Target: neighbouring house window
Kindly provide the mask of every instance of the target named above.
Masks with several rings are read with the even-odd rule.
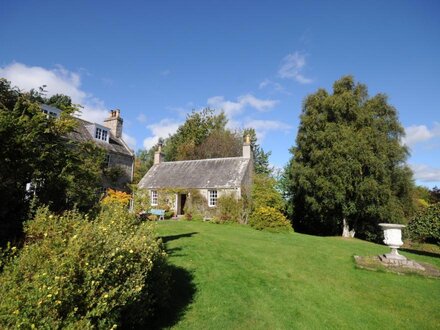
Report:
[[[158,205],[158,194],[156,190],[152,190],[151,193],[151,205],[156,206],[154,205]]]
[[[100,128],[96,128],[95,138],[100,140],[102,135],[102,129]]]
[[[99,140],[107,141],[108,139],[108,131],[97,127],[95,133],[95,138]]]
[[[209,207],[215,207],[217,204],[217,190],[209,190],[208,193],[208,203]]]

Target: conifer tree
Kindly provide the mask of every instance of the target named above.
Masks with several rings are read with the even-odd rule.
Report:
[[[369,98],[366,86],[355,82],[352,76],[345,76],[333,84],[333,95],[322,89],[304,99],[301,121],[296,140],[296,145],[290,150],[293,156],[286,169],[287,187],[290,205],[289,210],[294,210],[293,220],[295,230],[316,234],[331,235],[341,234],[344,226],[361,238],[376,240],[380,235],[377,223],[388,222],[398,223],[405,222],[411,210],[412,173],[405,162],[408,156],[408,149],[400,143],[405,131],[399,122],[396,109],[388,103],[387,98],[383,93]]]

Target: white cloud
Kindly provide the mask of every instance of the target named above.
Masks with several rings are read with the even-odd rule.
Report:
[[[136,147],[136,142],[137,142],[135,138],[125,133],[123,133],[122,136],[123,139],[127,144],[130,148],[134,150]]]
[[[174,134],[182,123],[174,121],[171,119],[166,118],[157,123],[151,124],[146,127],[151,131],[152,135],[144,139],[143,143],[144,149],[149,149],[155,145],[158,142],[159,138],[167,138],[169,135]]]
[[[36,66],[31,67],[21,63],[13,63],[4,67],[0,67],[0,76],[1,76],[11,81],[12,85],[16,86],[23,90],[29,91],[31,88],[35,89],[46,84],[47,96],[58,94],[64,94],[70,96],[74,103],[80,104],[84,107],[80,116],[88,121],[100,123],[109,115],[103,101],[86,92],[81,89],[81,74],[67,70],[62,65],[57,65],[52,69],[48,69]]]
[[[284,78],[293,79],[302,84],[307,84],[312,82],[313,80],[304,76],[302,72],[306,64],[306,55],[297,51],[292,54],[288,54],[287,56],[283,58],[281,66],[278,72],[279,77]]]
[[[279,83],[272,81],[269,79],[264,79],[259,85],[259,89],[269,88],[276,92],[282,93],[284,94],[291,95],[291,93],[287,92],[283,86]]]
[[[139,114],[136,118],[136,119],[139,123],[143,123],[142,124],[147,122],[147,116],[144,114],[143,113]]]
[[[420,142],[424,142],[430,140],[435,137],[440,136],[440,123],[435,123],[433,128],[431,129],[424,125],[413,125],[405,128],[406,136],[401,141],[408,146],[412,146]]]
[[[414,173],[414,178],[417,180],[424,182],[440,182],[440,168],[435,168],[427,165],[419,164],[413,164],[415,165],[411,165],[411,167]]]
[[[284,123],[285,122],[270,120],[248,120],[244,125],[245,128],[254,128],[256,132],[258,140],[261,142],[269,131],[281,131],[287,133],[291,128],[292,130],[292,126],[289,125]]]
[[[168,69],[164,70],[160,73],[162,76],[167,76],[172,72]]]
[[[223,110],[228,117],[232,117],[239,114],[248,106],[249,106],[259,111],[266,111],[274,107],[278,102],[277,100],[265,100],[257,98],[251,94],[248,94],[237,97],[237,101],[231,101],[227,100],[222,96],[215,96],[208,99],[207,102],[208,106],[221,110]]]

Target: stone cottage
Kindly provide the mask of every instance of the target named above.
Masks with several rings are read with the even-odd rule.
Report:
[[[169,205],[176,215],[183,215],[189,198],[193,204],[197,194],[198,209],[203,211],[203,216],[211,216],[216,207],[218,198],[224,195],[231,195],[239,199],[250,193],[252,178],[253,166],[251,145],[248,137],[243,146],[243,153],[241,157],[236,157],[194,160],[165,162],[160,145],[154,156],[154,164],[139,183],[138,187],[150,191],[150,202],[153,207],[165,202]]]
[[[76,118],[79,124],[73,132],[69,133],[68,138],[74,141],[81,142],[92,141],[106,151],[105,165],[106,167],[105,171],[107,175],[103,175],[102,182],[102,186],[99,192],[104,192],[109,188],[125,191],[129,191],[127,184],[132,182],[134,170],[134,161],[135,155],[122,138],[123,120],[120,114],[120,109],[110,110],[109,117],[105,119],[103,124],[89,122],[79,118]],[[56,117],[60,116],[61,110],[57,108],[43,104],[41,106],[43,112],[49,116]]]

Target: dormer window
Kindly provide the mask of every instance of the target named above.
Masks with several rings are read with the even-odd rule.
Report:
[[[108,142],[108,131],[99,127],[96,127],[95,134],[95,139],[96,139]]]

